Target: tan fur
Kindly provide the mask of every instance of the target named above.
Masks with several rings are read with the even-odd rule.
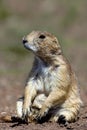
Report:
[[[51,109],[57,108],[55,114],[53,112],[52,120],[57,122],[60,116],[62,115],[65,117],[66,121],[71,122],[77,119],[78,112],[80,111],[80,107],[82,103],[79,94],[79,90],[75,74],[74,74],[69,63],[63,55],[60,45],[56,37],[48,32],[34,31],[22,39],[25,47],[30,50],[35,54],[35,58],[34,63],[27,82],[25,87],[24,98],[22,101],[23,104],[21,108],[21,118],[27,119],[28,120],[31,114],[32,116],[32,105],[36,99],[37,102],[36,104],[38,104],[39,100],[35,98],[37,98],[38,95],[43,94],[45,95],[41,98],[42,101],[44,96],[46,96],[45,100],[41,104],[40,110],[37,112],[39,113],[34,116],[40,119],[45,116],[49,111]],[[18,110],[19,110],[18,106],[17,109]],[[18,115],[19,117],[19,112]]]

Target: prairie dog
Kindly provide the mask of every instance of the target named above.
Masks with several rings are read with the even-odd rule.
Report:
[[[17,106],[17,112],[20,117],[27,120],[28,122],[28,119],[32,112],[31,111],[32,105],[36,98],[37,102],[38,102],[37,96],[41,94],[44,94],[46,97],[42,104],[41,105],[40,109],[36,117],[37,122],[38,121],[41,121],[49,112],[52,109],[56,107],[57,108],[55,114],[53,114],[52,121],[53,121],[65,124],[67,122],[72,122],[76,120],[77,118],[78,113],[79,113],[82,102],[80,98],[78,85],[77,82],[76,77],[69,63],[62,53],[62,50],[60,45],[56,37],[48,32],[34,31],[28,35],[24,37],[23,38],[23,43],[25,48],[32,51],[35,55],[35,57],[32,69],[28,78],[28,80],[25,87],[24,93],[24,97],[21,101],[22,105],[18,105]],[[18,104],[19,103],[20,104],[19,100],[17,103]],[[43,100],[43,98],[40,99]]]

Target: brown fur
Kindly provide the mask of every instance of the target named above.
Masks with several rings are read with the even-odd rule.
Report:
[[[56,121],[57,122],[58,120],[62,122],[61,116],[63,116],[67,122],[72,122],[77,119],[77,116],[80,110],[81,102],[82,104],[79,94],[79,90],[75,74],[72,69],[69,63],[66,59],[63,54],[59,43],[56,37],[48,32],[34,31],[22,39],[25,47],[30,50],[35,54],[35,58],[33,66],[27,82],[25,87],[24,98],[22,101],[22,105],[23,104],[21,108],[22,112],[21,113],[21,118],[29,120],[30,115],[34,115],[30,113],[32,113],[32,105],[35,100],[39,101],[37,97],[38,95],[43,94],[47,97],[46,98],[41,105],[41,107],[39,111],[37,112],[40,114],[36,114],[35,117],[35,119],[37,115],[37,120],[40,120],[49,113],[49,110],[52,109],[57,108],[56,111],[51,118],[52,121]],[[20,111],[18,107],[17,106],[17,110]],[[43,98],[40,99],[43,100]],[[18,115],[19,117],[19,112]]]

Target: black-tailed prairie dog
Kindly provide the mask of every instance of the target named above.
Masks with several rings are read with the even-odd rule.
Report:
[[[69,63],[66,58],[65,58],[61,49],[61,47],[56,37],[48,32],[34,31],[28,35],[24,37],[23,36],[23,41],[24,47],[30,50],[34,53],[35,57],[32,69],[29,76],[25,87],[24,94],[24,98],[21,98],[23,99],[17,101],[17,113],[19,117],[29,121],[29,118],[32,114],[32,106],[35,105],[38,109],[39,107],[38,113],[35,118],[36,118],[37,121],[41,121],[51,110],[55,110],[55,112],[51,113],[51,115],[50,120],[53,121],[61,123],[73,122],[74,121],[77,119],[77,116],[80,110],[80,105],[81,107],[82,102],[80,98],[78,85],[77,82],[76,77]]]

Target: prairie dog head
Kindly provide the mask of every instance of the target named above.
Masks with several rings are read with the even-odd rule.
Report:
[[[47,32],[36,31],[32,31],[31,33],[24,37],[23,36],[23,41],[24,47],[34,52],[36,56],[43,58],[50,57],[61,54],[61,48],[59,43],[56,37],[53,35]]]

